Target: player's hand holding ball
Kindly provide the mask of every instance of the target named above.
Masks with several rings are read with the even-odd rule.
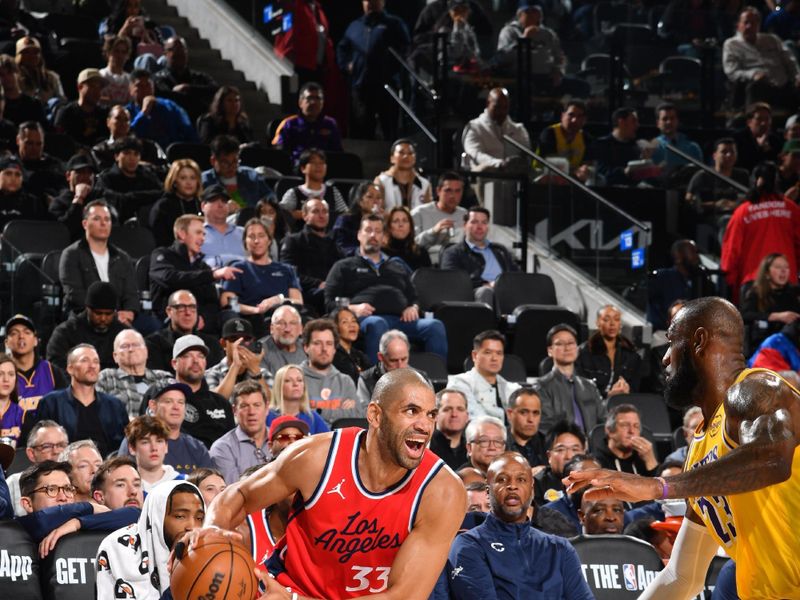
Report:
[[[258,592],[255,564],[248,550],[238,541],[234,541],[231,536],[217,535],[219,536],[206,535],[188,547],[185,542],[179,542],[175,549],[170,578],[170,589],[174,600],[193,600],[197,598],[213,597],[217,600],[247,600],[255,598]]]

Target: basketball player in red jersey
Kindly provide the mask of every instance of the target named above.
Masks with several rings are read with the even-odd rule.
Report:
[[[448,551],[465,513],[466,499],[463,484],[427,447],[434,428],[436,415],[434,391],[418,373],[410,369],[398,369],[383,376],[376,386],[367,411],[368,431],[349,427],[294,443],[275,461],[247,479],[229,487],[216,498],[208,510],[204,528],[189,534],[188,543],[194,546],[200,538],[219,536],[240,537],[231,530],[250,513],[298,493],[284,538],[278,544],[268,567],[277,580],[265,580],[267,590],[264,600],[316,598],[350,598],[366,596],[389,599],[428,598],[445,563]]]

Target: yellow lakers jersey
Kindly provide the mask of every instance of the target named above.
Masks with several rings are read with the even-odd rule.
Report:
[[[738,595],[743,600],[757,599],[761,600],[800,599],[800,446],[794,452],[791,477],[782,483],[751,492],[720,497],[690,499],[689,503],[705,523],[712,535],[736,562]],[[718,459],[738,446],[725,432],[725,412],[722,404],[714,414],[706,431],[702,432],[703,424],[698,427],[689,449],[685,466],[687,470]],[[800,392],[774,372],[763,369],[746,369],[736,378],[736,384],[754,372],[768,372],[781,380],[800,396]]]

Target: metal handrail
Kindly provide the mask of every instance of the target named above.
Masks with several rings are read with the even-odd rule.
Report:
[[[423,133],[433,144],[438,145],[438,139],[422,122],[408,105],[403,101],[395,90],[389,85],[385,83],[384,88],[387,92],[394,100],[415,123]]]
[[[746,194],[749,190],[747,187],[726,176],[719,173],[712,168],[680,150],[671,144],[668,143],[664,146],[670,151],[710,174],[716,178],[722,181],[741,192]]]
[[[420,77],[401,55],[392,48],[388,48],[390,53],[418,85],[422,90],[428,94],[433,101],[439,100],[440,96],[438,92]]]
[[[595,200],[629,221],[648,234],[653,228],[652,227],[634,217],[618,207],[588,187],[582,182],[559,168],[541,156],[507,135],[503,135],[503,139],[520,151],[542,164],[550,170],[566,180]]]

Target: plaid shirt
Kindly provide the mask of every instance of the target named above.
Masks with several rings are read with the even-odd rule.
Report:
[[[209,389],[213,390],[217,388],[228,373],[229,369],[227,362],[227,358],[223,358],[218,364],[206,370],[205,375],[205,379]],[[265,368],[261,367],[260,371],[267,385],[271,388],[273,381],[273,375]],[[246,372],[238,376],[236,382],[239,383],[248,379],[255,379]]]
[[[110,368],[101,371],[96,386],[97,391],[113,395],[125,403],[128,413],[132,418],[139,415],[143,394],[137,390],[137,384],[134,376],[119,368],[114,369]],[[164,371],[145,368],[144,381],[148,387],[161,382],[172,377],[171,373]]]

